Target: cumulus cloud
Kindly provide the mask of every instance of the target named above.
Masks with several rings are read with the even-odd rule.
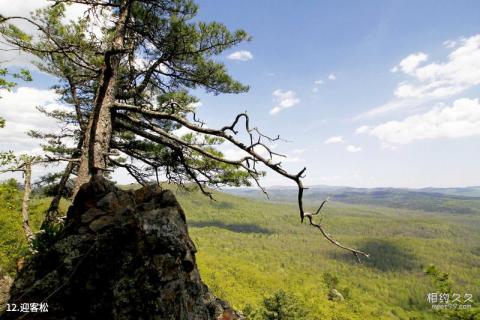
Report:
[[[203,104],[202,102],[198,101],[199,102],[194,102],[189,104],[188,107],[195,109],[196,109],[202,106]]]
[[[363,126],[362,126],[356,129],[355,132],[355,133],[359,134],[367,132],[370,128],[369,126],[365,125]]]
[[[332,73],[331,72],[328,76],[328,79],[334,81],[332,80],[336,80],[336,75]]]
[[[322,80],[315,80],[314,83],[314,87],[312,88],[312,92],[316,93],[316,91],[317,93],[319,89],[318,87],[322,85],[323,83],[324,85],[324,81]]]
[[[59,130],[57,122],[51,118],[45,116],[36,109],[37,106],[41,106],[50,111],[56,109],[68,110],[68,107],[59,103],[57,94],[51,90],[43,90],[27,87],[19,87],[16,91],[10,92],[3,90],[0,91],[0,116],[6,119],[6,127],[0,130],[0,150],[10,150],[20,152],[29,152],[39,149],[39,141],[33,139],[25,133],[30,130],[49,131]]]
[[[480,104],[478,99],[472,99],[462,98],[454,101],[452,106],[435,107],[426,113],[414,115],[406,118],[400,121],[389,121],[375,126],[363,128],[360,133],[366,133],[377,138],[382,142],[384,146],[391,146],[408,144],[418,140],[446,138],[457,138],[480,135]]]
[[[419,67],[413,61],[410,66],[414,69],[402,69],[403,72],[409,74],[413,79],[406,81],[400,83],[395,91],[395,95],[400,98],[414,98],[431,97],[435,98],[448,97],[461,92],[472,86],[480,84],[480,34],[462,40],[460,45],[448,55],[447,61],[443,62],[435,62]],[[426,61],[426,54],[425,59],[420,61]]]
[[[149,68],[154,62],[151,60],[146,58],[146,57],[140,55],[136,55],[133,62],[134,67],[138,70],[141,70]],[[171,72],[171,71],[167,65],[163,63],[159,63],[161,64],[156,69],[164,73],[168,73]]]
[[[0,8],[2,8],[1,14],[6,17],[11,16],[15,16],[30,17],[30,13],[42,8],[52,5],[52,1],[46,0],[29,0],[15,1],[13,6],[11,0],[0,0]],[[36,61],[39,59],[32,55],[17,51],[8,51],[0,50],[0,60],[4,66],[34,67],[31,61]],[[86,15],[89,9],[87,5],[74,3],[66,6],[64,21],[67,22]],[[112,26],[112,23],[108,19],[104,19],[107,15],[98,14],[96,15],[90,15],[90,17],[96,17],[91,19],[91,23],[88,29],[98,37],[100,37],[102,27]],[[39,33],[38,28],[26,21],[17,19],[9,21],[28,34],[35,36]],[[4,48],[7,46],[3,44],[0,48]]]
[[[57,122],[41,113],[35,108],[40,105],[48,111],[52,111],[57,109],[64,110],[70,110],[69,107],[58,102],[58,97],[54,91],[50,90],[43,90],[27,87],[20,87],[16,90],[11,92],[4,90],[0,90],[0,116],[6,119],[6,124],[4,128],[0,129],[0,150],[5,151],[12,151],[16,154],[43,155],[43,151],[40,145],[41,141],[30,137],[25,133],[31,130],[37,130],[41,132],[58,132],[60,128]],[[40,170],[33,170],[32,177],[35,180],[42,175],[49,172],[55,172],[63,168],[64,164],[49,164],[49,166]],[[20,179],[16,173],[2,175],[2,179],[13,178]],[[70,144],[73,141],[65,141]]]
[[[400,73],[406,76],[405,80],[399,82],[394,90],[394,99],[382,105],[367,111],[356,117],[356,119],[368,118],[398,110],[417,107],[431,101],[454,96],[472,87],[480,84],[480,34],[466,38],[462,38],[457,41],[447,40],[442,44],[451,51],[443,62],[433,62],[425,64],[428,59],[428,55],[422,52],[412,54],[401,60],[391,71]]]
[[[15,1],[15,5],[12,5],[12,1],[8,0],[0,0],[0,6],[2,9],[2,16],[28,16],[36,10],[52,5],[52,2],[47,0],[29,0]],[[80,4],[71,4],[66,7],[65,18],[67,21],[75,19],[80,16],[84,15],[86,10],[88,7],[84,5]],[[25,23],[25,27],[29,29],[28,30],[33,32],[36,28],[27,22],[18,22],[21,23]]]
[[[254,59],[253,58],[253,54],[252,56],[251,52],[244,50],[240,50],[242,51],[238,51],[234,52],[227,56],[227,58],[231,60],[246,61]]]
[[[277,89],[272,94],[274,97],[274,102],[277,104],[270,110],[270,114],[274,115],[285,109],[290,108],[298,104],[301,100],[296,97],[296,93],[292,90],[284,91]]]
[[[353,145],[349,145],[346,147],[346,151],[353,153],[359,152],[363,150],[361,147]]]
[[[383,104],[377,107],[371,109],[355,117],[354,120],[359,120],[366,119],[374,117],[393,112],[399,110],[416,107],[430,100],[427,99],[394,99]]]
[[[178,129],[172,131],[173,134],[179,137],[181,137],[187,134],[194,133],[195,133],[194,131],[184,126],[183,126]]]
[[[341,136],[332,136],[324,141],[325,144],[337,144],[342,143],[344,142],[344,138]]]
[[[17,1],[14,6],[10,0],[0,0],[0,6],[2,9],[2,16],[29,16],[29,13],[48,5],[47,0],[31,0]],[[32,55],[17,51],[8,51],[0,50],[0,60],[3,66],[15,66],[26,67],[30,66],[32,61],[37,59]],[[13,23],[29,34],[35,34],[37,31],[33,25],[25,21],[19,20],[11,21]],[[6,48],[6,45],[2,45],[0,48]]]
[[[418,52],[410,55],[405,58],[401,60],[399,64],[395,66],[391,69],[392,72],[396,72],[401,71],[408,74],[413,72],[421,63],[428,60],[428,55],[422,52]]]

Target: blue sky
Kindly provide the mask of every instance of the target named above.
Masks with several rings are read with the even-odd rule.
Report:
[[[203,104],[199,112],[204,119],[219,125],[240,111],[248,110],[256,123],[270,133],[278,133],[293,142],[277,146],[279,150],[302,160],[284,164],[293,170],[304,165],[308,167],[307,182],[314,184],[318,183],[363,186],[400,186],[404,187],[476,185],[480,180],[480,169],[476,163],[479,156],[480,136],[476,133],[456,138],[444,137],[417,140],[405,144],[385,146],[383,141],[374,136],[354,133],[356,129],[364,125],[374,126],[393,120],[401,121],[410,116],[426,113],[440,103],[450,106],[455,100],[462,98],[479,98],[478,84],[472,85],[457,94],[446,96],[421,103],[415,99],[401,108],[373,117],[356,119],[361,115],[386,103],[396,100],[394,92],[400,82],[409,80],[409,76],[400,72],[391,72],[392,68],[410,54],[423,52],[429,56],[425,64],[447,62],[449,54],[460,46],[461,37],[469,38],[480,33],[480,3],[476,1],[209,1],[199,1],[201,20],[220,21],[232,28],[244,28],[254,39],[231,51],[248,50],[254,58],[248,61],[224,60],[234,77],[252,86],[248,94],[216,97],[200,95]],[[273,94],[274,90],[293,91],[299,103],[274,115],[268,113],[275,105]],[[345,142],[325,145],[324,140],[340,135]],[[283,184],[281,178],[269,177],[270,184]],[[346,151],[349,144],[354,146],[363,150],[356,152]],[[305,150],[299,154],[291,153],[294,149]],[[327,80],[330,74],[335,75],[336,80]],[[318,80],[324,81],[321,85],[313,85]],[[448,48],[454,41],[458,43],[454,47]]]
[[[273,136],[278,133],[290,142],[276,144],[276,150],[290,156],[283,166],[293,171],[308,167],[306,183],[367,187],[380,186],[406,187],[479,185],[480,131],[480,68],[480,1],[264,1],[238,0],[221,1],[201,0],[198,20],[223,22],[232,29],[243,28],[254,38],[220,56],[218,60],[224,62],[233,76],[252,87],[247,94],[214,96],[196,92],[202,102],[197,114],[213,128],[231,121],[237,113],[247,110],[254,124]],[[23,93],[50,101],[54,99],[45,92],[53,80],[35,73],[35,80],[30,86],[38,91]],[[284,185],[290,182],[270,172],[264,182],[268,185]],[[2,99],[1,104],[25,99],[13,94],[9,100]],[[118,173],[117,177],[122,183],[127,181],[124,174]],[[226,155],[236,156],[235,151],[225,148]]]

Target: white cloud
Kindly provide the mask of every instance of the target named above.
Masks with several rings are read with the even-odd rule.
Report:
[[[457,41],[448,40],[443,44],[451,50],[445,62],[434,62],[423,65],[420,64],[428,60],[427,54],[420,52],[409,55],[390,71],[401,72],[408,78],[398,83],[394,91],[395,98],[378,107],[369,110],[359,115],[355,119],[369,118],[397,110],[414,108],[431,101],[454,96],[472,87],[480,84],[480,34],[466,38],[462,38]]]
[[[346,151],[353,153],[359,152],[363,150],[361,147],[353,145],[349,145],[346,147]]]
[[[11,0],[0,0],[0,6],[2,9],[2,15],[6,17],[11,16],[22,16],[26,17],[30,15],[30,13],[38,9],[45,7],[49,4],[47,0],[27,0],[17,1],[13,4]],[[25,21],[17,20],[19,21],[15,21],[15,24],[30,33],[34,33],[36,29],[33,25]]]
[[[453,40],[447,40],[443,42],[443,46],[447,48],[454,48],[457,44],[457,42]]]
[[[195,109],[196,109],[202,106],[203,104],[202,102],[198,101],[199,102],[194,102],[189,104],[188,107]]]
[[[42,8],[52,5],[52,1],[44,0],[29,0],[15,1],[13,6],[11,0],[0,0],[0,8],[2,8],[1,14],[6,17],[11,16],[15,16],[30,17],[30,13]],[[13,50],[15,51],[8,51],[0,50],[0,60],[4,66],[17,66],[34,68],[31,61],[38,61],[38,58],[30,54]],[[66,6],[64,22],[67,22],[88,14],[88,6],[81,4],[71,4]],[[97,18],[92,18],[89,30],[94,33],[98,38],[101,34],[101,26],[113,25],[104,19],[105,15],[97,13],[97,15],[90,15],[90,17],[100,17],[101,23]],[[39,33],[38,28],[24,20],[17,19],[9,21],[20,28],[28,34],[35,36]],[[4,44],[0,48],[11,48]]]
[[[2,8],[1,14],[6,17],[11,16],[29,16],[29,13],[37,9],[47,6],[48,2],[45,0],[31,0],[17,1],[13,6],[11,1],[7,0],[0,0],[0,8]],[[0,60],[3,66],[15,66],[26,67],[31,66],[31,61],[36,60],[36,58],[32,55],[17,51],[8,51],[0,50]],[[19,20],[12,20],[10,21],[29,34],[33,34],[37,31],[33,25],[25,21]],[[6,48],[6,45],[2,44],[0,48]]]
[[[312,88],[312,92],[316,93],[317,91],[318,93],[319,89],[318,87],[322,85],[323,83],[324,85],[324,81],[322,80],[315,80],[314,83],[314,87]]]
[[[240,149],[234,148],[228,148],[221,150],[221,151],[226,159],[233,160],[237,160],[248,155],[247,153]]]
[[[328,76],[328,79],[334,81],[332,80],[336,80],[336,75],[332,73],[331,72]]]
[[[480,84],[480,34],[462,40],[460,45],[450,53],[446,62],[440,63],[431,63],[424,66],[406,70],[401,70],[413,77],[411,81],[405,81],[400,83],[395,91],[395,95],[400,98],[415,98],[430,97],[435,98],[448,97],[461,92],[472,86]]]
[[[354,120],[360,120],[375,117],[384,114],[403,109],[416,107],[430,100],[425,98],[421,99],[395,99],[377,107],[371,109],[355,117]]]
[[[369,126],[365,125],[363,126],[362,126],[356,129],[355,132],[355,133],[359,134],[367,132],[370,128]]]
[[[337,144],[342,143],[344,142],[344,138],[341,136],[332,136],[324,141],[325,144]]]
[[[42,90],[26,87],[19,87],[16,91],[10,92],[4,90],[0,91],[0,116],[6,119],[6,127],[0,130],[0,150],[8,150],[28,152],[39,148],[39,141],[28,136],[26,132],[30,130],[49,131],[58,131],[59,127],[56,121],[51,118],[45,116],[36,109],[37,106],[41,106],[50,111],[56,109],[68,110],[67,106],[61,104],[57,101],[58,97],[54,91],[50,90]]]
[[[238,51],[234,52],[227,56],[228,59],[233,60],[246,61],[254,59],[253,58],[253,54],[252,56],[251,52],[244,50],[240,50],[242,51]]]
[[[395,66],[391,69],[392,72],[396,72],[401,71],[408,74],[413,72],[421,63],[427,61],[428,59],[428,55],[422,52],[418,52],[418,53],[411,54],[402,60],[401,60],[399,64]]]
[[[273,115],[279,113],[282,109],[280,107],[276,106],[270,110],[270,114]]]
[[[52,1],[44,0],[29,0],[15,1],[15,5],[12,5],[12,1],[8,0],[0,0],[0,6],[2,9],[2,15],[7,17],[10,16],[28,16],[36,10],[52,5]],[[73,4],[66,6],[65,16],[65,20],[69,21],[77,18],[80,16],[84,15],[89,6],[78,4]],[[37,30],[36,28],[27,22],[24,22],[26,27],[31,31]]]
[[[145,70],[149,68],[154,62],[154,60],[148,59],[144,57],[137,55],[134,60],[134,65],[137,70]],[[167,64],[161,63],[160,64],[156,69],[157,70],[163,73],[167,74],[172,72],[172,71]]]
[[[462,98],[454,101],[452,107],[436,107],[425,113],[408,117],[400,121],[389,121],[362,131],[378,138],[384,145],[391,146],[406,144],[419,140],[446,138],[457,138],[480,135],[480,104],[478,99],[472,99]]]
[[[171,132],[178,137],[181,137],[187,134],[194,133],[194,131],[184,126],[183,126],[178,129]]]
[[[296,97],[296,93],[292,90],[284,91],[277,89],[272,94],[274,97],[274,102],[277,104],[270,110],[270,114],[274,115],[285,109],[290,108],[298,104],[301,100]]]

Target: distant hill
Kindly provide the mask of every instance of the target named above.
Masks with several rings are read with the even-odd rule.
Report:
[[[317,185],[309,187],[305,192],[304,198],[313,204],[319,203],[328,197],[333,201],[351,204],[359,204],[420,210],[432,212],[445,212],[455,214],[480,214],[480,187],[450,188],[433,188],[411,189],[389,188],[361,188],[341,187]],[[272,187],[268,189],[270,201],[279,202],[292,202],[296,201],[296,189],[292,187]],[[257,189],[244,189],[229,189],[224,191],[228,193],[258,199],[265,199],[265,195]]]
[[[460,196],[471,197],[480,197],[480,186],[470,186],[472,187],[452,188],[425,188],[419,189],[419,190],[430,193],[438,193],[448,195]]]

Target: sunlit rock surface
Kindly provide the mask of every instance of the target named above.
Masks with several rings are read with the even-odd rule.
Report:
[[[176,319],[242,319],[241,315],[231,310],[227,304],[213,296],[201,281],[195,260],[195,246],[188,234],[185,215],[172,192],[155,187],[148,187],[133,191],[120,190],[102,178],[98,178],[82,187],[68,213],[64,229],[46,245],[47,249],[42,250],[27,262],[15,281],[10,292],[10,303],[48,303],[48,312],[36,312],[33,319]],[[1,319],[17,319],[26,314],[17,312],[5,312]]]

